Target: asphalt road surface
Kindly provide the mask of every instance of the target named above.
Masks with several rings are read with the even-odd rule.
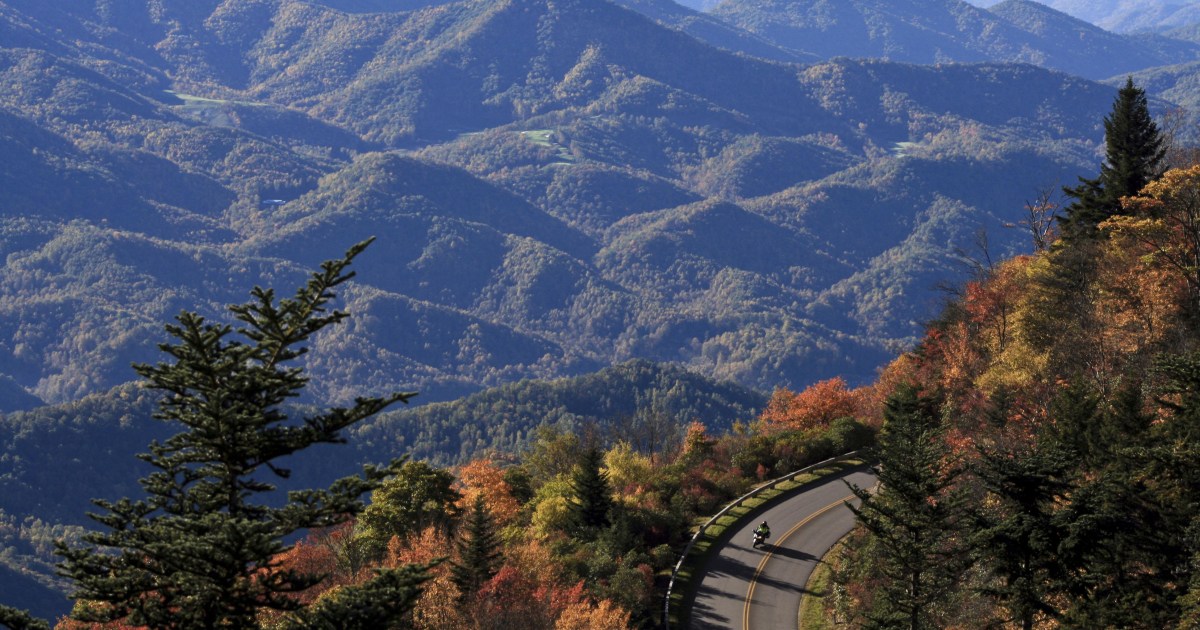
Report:
[[[797,628],[799,606],[808,578],[820,559],[830,547],[851,530],[854,524],[854,514],[843,504],[853,496],[843,479],[865,489],[876,484],[868,466],[861,466],[819,481],[741,525],[700,571],[697,593],[692,607],[689,627],[696,630],[791,630]],[[769,523],[772,535],[765,545],[752,548],[752,532],[764,519]]]

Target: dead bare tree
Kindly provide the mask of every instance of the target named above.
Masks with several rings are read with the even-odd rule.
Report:
[[[1035,253],[1045,251],[1058,237],[1057,227],[1058,211],[1061,206],[1056,200],[1057,195],[1054,191],[1056,187],[1046,186],[1037,190],[1033,200],[1024,202],[1024,217],[1019,221],[1005,224],[1005,227],[1022,228],[1029,232]]]

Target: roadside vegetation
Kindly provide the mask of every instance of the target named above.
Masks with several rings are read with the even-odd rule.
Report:
[[[1200,167],[1186,162],[1170,170],[1173,153],[1147,112],[1145,95],[1129,81],[1105,121],[1108,155],[1099,175],[1067,189],[1071,200],[1056,221],[1044,221],[1046,208],[1029,209],[1036,253],[986,265],[931,327],[917,348],[899,357],[884,371],[880,382],[890,382],[877,448],[882,488],[858,509],[861,526],[834,560],[831,593],[823,602],[829,618],[854,627],[1191,628],[1200,620],[1200,531],[1200,478],[1200,346],[1196,342],[1200,315]]]

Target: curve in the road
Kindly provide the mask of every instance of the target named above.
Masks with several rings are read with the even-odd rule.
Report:
[[[867,465],[850,469],[813,483],[737,527],[723,545],[704,565],[697,576],[697,590],[691,607],[690,628],[704,630],[740,628],[744,630],[782,630],[796,627],[799,606],[808,577],[826,551],[854,527],[854,515],[842,502],[851,497],[846,482],[865,488],[875,485],[875,478]],[[757,550],[751,545],[753,529],[763,520],[768,521],[776,531],[783,529],[787,532]]]
[[[754,576],[750,582],[743,609],[743,627],[748,628],[750,624],[750,618],[756,586],[768,563],[775,555],[775,550],[769,550],[760,562]],[[855,494],[851,493],[824,507],[796,524],[778,539],[776,545],[784,546],[790,537],[814,519],[831,510],[839,507],[843,507],[845,502],[855,498]],[[795,582],[802,586],[807,583],[807,578],[802,581]]]

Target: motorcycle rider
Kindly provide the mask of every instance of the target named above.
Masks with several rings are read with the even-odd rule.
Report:
[[[770,529],[766,521],[763,521],[754,531],[755,544],[765,542],[770,535]]]

